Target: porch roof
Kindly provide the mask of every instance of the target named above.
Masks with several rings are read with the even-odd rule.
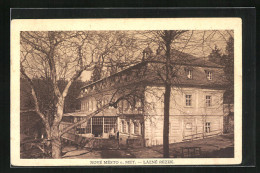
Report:
[[[84,112],[80,111],[82,112],[77,112],[67,113],[62,116],[66,117],[70,116],[75,117],[79,117],[86,116],[92,113],[93,112]],[[113,114],[100,112],[100,113],[97,114],[93,117],[104,117],[102,116],[109,117],[107,116],[112,117],[110,116],[118,117],[118,115],[117,114]]]

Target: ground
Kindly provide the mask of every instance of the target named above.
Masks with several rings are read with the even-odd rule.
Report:
[[[109,148],[101,150],[101,149],[90,150],[85,148],[81,149],[76,149],[78,148],[72,145],[68,145],[62,149],[63,154],[62,158],[67,159],[74,159],[103,158],[163,158],[163,146],[158,146],[139,148],[129,148],[111,149]],[[234,157],[234,137],[232,133],[227,135],[223,135],[211,137],[209,138],[192,141],[184,142],[180,143],[170,144],[169,149],[170,147],[170,157],[174,158],[178,158],[182,157],[182,152],[181,147],[201,147],[201,155],[195,157],[210,158],[230,158]],[[37,152],[37,148],[33,148],[32,150],[25,152],[21,153],[21,158],[43,158],[41,152]]]
[[[181,157],[181,147],[201,147],[201,157],[208,158],[230,158],[234,157],[234,138],[232,133],[228,135],[223,135],[194,141],[184,142],[180,143],[170,144],[170,157]],[[77,158],[163,158],[163,146],[158,146],[141,148],[123,149],[116,149],[94,150],[91,151],[86,149],[76,150],[76,148],[72,146],[68,146],[63,149],[64,154],[62,158],[70,158],[68,159]]]

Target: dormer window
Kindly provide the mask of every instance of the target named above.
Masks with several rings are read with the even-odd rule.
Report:
[[[130,81],[132,76],[130,75],[127,76],[127,81]]]
[[[123,81],[127,81],[127,76],[126,75],[122,75],[122,79]]]
[[[188,79],[192,79],[192,70],[187,70],[187,75]]]
[[[207,78],[208,80],[212,80],[212,72],[208,71],[205,73],[207,74]]]
[[[111,80],[113,82],[115,82],[115,77],[112,77]]]
[[[188,79],[192,79],[193,77],[193,70],[188,67],[186,67],[184,68],[185,72],[185,76],[186,74]]]
[[[115,82],[118,82],[119,81],[119,77],[117,75],[115,78]]]

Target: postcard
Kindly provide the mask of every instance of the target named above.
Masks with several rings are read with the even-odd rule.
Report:
[[[242,20],[238,18],[127,18],[119,19],[17,19],[11,21],[11,113],[10,117],[11,125],[11,166],[154,166],[165,165],[169,166],[182,165],[228,165],[241,164],[242,158]]]

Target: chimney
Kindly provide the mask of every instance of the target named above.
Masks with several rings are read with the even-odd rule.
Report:
[[[165,53],[164,49],[162,49],[164,48],[160,46],[162,45],[159,45],[156,51],[156,54],[159,55],[164,55]]]
[[[152,54],[153,53],[150,47],[149,48],[149,44],[143,51],[143,55],[142,60],[143,61],[147,60]]]

